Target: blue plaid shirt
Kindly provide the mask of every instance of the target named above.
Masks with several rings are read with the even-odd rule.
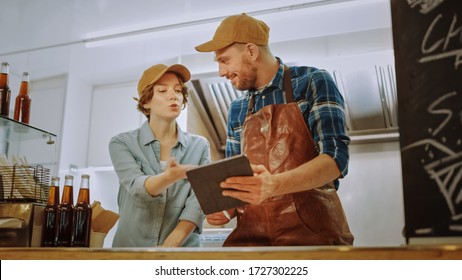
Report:
[[[326,71],[311,67],[302,66],[300,67],[289,67],[291,72],[293,92],[293,100],[297,102],[305,121],[308,126],[316,144],[316,148],[320,154],[328,154],[335,160],[343,178],[348,172],[349,151],[348,146],[350,139],[346,132],[344,105],[343,98],[330,74]],[[286,102],[283,92],[283,74],[284,70],[282,60],[278,58],[280,65],[278,71],[273,79],[262,92],[254,91],[248,91],[231,103],[228,115],[228,131],[226,147],[226,156],[228,157],[241,154],[241,134],[242,128],[248,108],[250,98],[254,93],[256,96],[254,110],[256,111],[265,106],[273,104],[285,104]],[[339,183],[337,179],[334,182],[336,188],[338,188]]]

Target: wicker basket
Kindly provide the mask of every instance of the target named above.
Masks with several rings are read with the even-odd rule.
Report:
[[[50,170],[40,165],[35,166],[17,165],[11,166],[0,166],[0,202],[34,202],[45,203],[47,202],[50,179]]]

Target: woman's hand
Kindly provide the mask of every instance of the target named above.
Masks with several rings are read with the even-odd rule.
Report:
[[[197,165],[184,165],[178,164],[175,158],[170,158],[168,162],[167,163],[165,172],[168,177],[175,181],[186,178],[186,172],[189,170],[197,167]]]
[[[156,196],[163,192],[166,189],[178,181],[186,178],[186,173],[188,170],[198,167],[195,165],[184,165],[178,164],[174,158],[171,158],[167,163],[165,171],[159,174],[150,176],[148,178],[145,182],[144,186],[147,192],[152,196]]]

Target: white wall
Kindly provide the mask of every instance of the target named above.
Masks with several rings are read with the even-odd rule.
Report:
[[[66,170],[73,166],[80,168],[86,167],[90,118],[92,90],[93,85],[83,78],[84,74],[90,70],[85,67],[84,59],[80,59],[82,51],[81,47],[77,46],[73,46],[70,58],[70,65],[66,95],[63,114],[63,126],[61,136],[61,145],[59,165],[59,170]]]
[[[140,126],[141,122],[146,118],[136,110],[136,102],[132,97],[137,97],[136,87],[136,83],[127,83],[125,84],[120,84],[104,86],[100,86],[93,88],[91,111],[91,117],[89,137],[88,158],[88,166],[95,167],[108,166],[112,166],[108,151],[108,145],[111,138],[121,132],[132,130]]]
[[[350,162],[348,175],[340,181],[339,195],[343,204],[350,226],[351,230],[355,237],[354,246],[399,246],[405,244],[405,239],[402,233],[404,226],[404,209],[400,153],[398,140],[391,142],[350,145]]]

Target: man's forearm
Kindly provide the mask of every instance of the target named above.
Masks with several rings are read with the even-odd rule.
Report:
[[[278,186],[275,190],[275,195],[279,195],[309,190],[320,187],[338,178],[341,174],[335,161],[328,155],[322,154],[310,161],[292,170],[275,175],[278,182]]]

